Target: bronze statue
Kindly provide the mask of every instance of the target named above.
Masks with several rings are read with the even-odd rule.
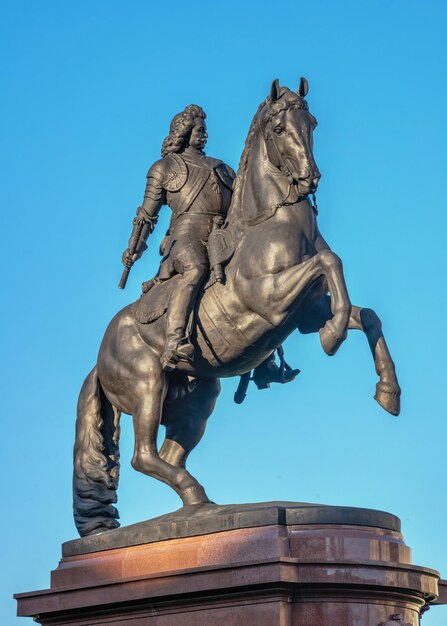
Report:
[[[147,293],[117,314],[106,331],[95,366],[84,383],[79,399],[74,462],[74,511],[76,524],[81,536],[118,526],[115,506],[119,467],[118,441],[120,412],[133,415],[135,433],[133,467],[172,486],[186,506],[209,502],[204,489],[185,467],[187,458],[202,436],[220,390],[219,378],[245,374],[263,363],[295,328],[304,333],[318,332],[324,352],[333,356],[351,329],[363,330],[368,340],[379,379],[374,397],[383,408],[396,416],[399,412],[400,389],[378,316],[371,310],[350,305],[341,261],[319,233],[316,208],[308,199],[317,189],[320,175],[313,156],[312,135],[317,122],[307,108],[307,80],[301,79],[297,93],[273,82],[270,95],[259,106],[248,133],[225,223],[210,234],[211,217],[226,210],[231,172],[221,161],[208,161],[201,155],[207,131],[198,106],[192,113],[197,136],[196,153],[189,159],[180,157],[189,169],[206,162],[209,185],[202,208],[207,217],[189,215],[177,223],[175,210],[167,248],[173,254]],[[184,180],[183,166],[170,151],[172,162],[165,170],[159,162],[150,169],[159,186],[150,181],[149,196],[138,213],[134,239],[123,259],[128,266],[141,254],[146,238],[152,229],[164,193],[171,194],[168,185]],[[208,262],[202,250],[196,257],[174,252],[176,236],[183,241],[197,228],[207,236],[212,272],[208,278]],[[166,438],[160,450],[156,447],[159,424],[166,426]],[[189,313],[198,291],[193,324],[187,329]],[[179,212],[187,204],[180,193]],[[191,255],[197,254],[195,235]],[[183,298],[182,287],[186,285],[188,295]],[[170,278],[162,281],[166,269]],[[193,201],[202,202],[199,193]],[[199,258],[200,271],[194,268]]]

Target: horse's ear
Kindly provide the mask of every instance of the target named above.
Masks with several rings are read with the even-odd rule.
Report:
[[[274,102],[279,98],[280,92],[279,80],[275,79],[272,83],[270,93],[271,101]]]
[[[303,98],[307,95],[309,88],[308,82],[306,78],[302,77],[301,76],[299,86],[297,92],[299,96]]]

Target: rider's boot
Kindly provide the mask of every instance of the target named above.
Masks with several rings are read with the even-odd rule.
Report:
[[[201,283],[208,271],[208,265],[199,263],[186,269],[171,296],[167,314],[166,341],[164,352],[160,359],[163,370],[170,372],[176,368],[177,363],[181,361],[191,363],[194,356],[194,348],[190,341],[188,328],[196,297]]]
[[[190,341],[187,329],[193,303],[191,300],[191,290],[185,289],[180,289],[172,298],[168,310],[167,317],[166,340],[164,352],[160,359],[163,370],[168,372],[174,370],[179,361],[191,363],[194,356],[194,348]]]
[[[169,372],[174,370],[180,361],[192,363],[194,355],[194,346],[191,344],[188,336],[186,336],[184,327],[177,327],[169,334],[166,343],[164,352],[160,358],[163,370]]]

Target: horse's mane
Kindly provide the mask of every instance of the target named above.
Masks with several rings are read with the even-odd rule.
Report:
[[[240,220],[241,216],[241,208],[242,192],[246,176],[249,157],[252,147],[256,126],[261,113],[268,102],[269,97],[261,102],[252,120],[246,139],[243,152],[242,152],[234,185],[234,189],[231,203],[227,217],[227,222],[229,226]]]
[[[237,225],[235,230],[240,232],[242,225],[242,194],[247,172],[249,158],[253,145],[253,141],[258,121],[266,106],[272,103],[269,95],[259,106],[252,120],[240,160],[237,175],[234,184],[234,189],[231,203],[227,217],[227,226],[231,227]],[[288,109],[299,104],[301,108],[308,108],[307,103],[302,96],[290,90],[286,87],[281,87],[279,99],[270,106],[273,111],[279,111],[284,109]]]

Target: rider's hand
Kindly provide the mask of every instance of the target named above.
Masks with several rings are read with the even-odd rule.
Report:
[[[135,261],[139,258],[137,253],[136,255],[136,253],[132,255],[130,253],[128,247],[123,253],[122,257],[122,261],[123,265],[129,268],[131,268]]]

